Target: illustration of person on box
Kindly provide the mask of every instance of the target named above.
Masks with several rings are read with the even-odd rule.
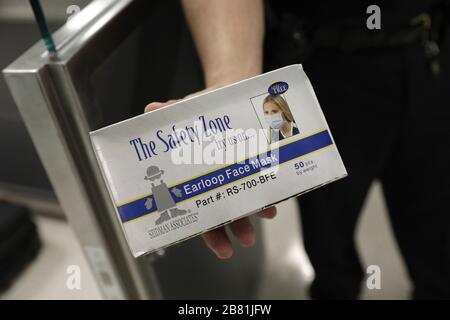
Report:
[[[265,119],[270,128],[269,137],[269,143],[280,141],[286,138],[290,137],[299,133],[299,130],[295,122],[292,114],[290,110],[289,106],[284,98],[280,95],[268,95],[263,102],[263,108]]]
[[[147,168],[146,175],[144,179],[151,182],[151,191],[153,196],[146,199],[145,205],[148,211],[153,207],[153,201],[155,201],[157,209],[160,214],[159,218],[154,222],[158,225],[163,223],[175,217],[188,213],[189,211],[176,208],[176,203],[172,195],[172,193],[175,197],[180,198],[181,196],[181,191],[175,187],[170,190],[165,182],[161,179],[164,173],[164,170],[160,170],[157,166],[151,166]],[[156,180],[160,180],[160,184],[155,184]]]

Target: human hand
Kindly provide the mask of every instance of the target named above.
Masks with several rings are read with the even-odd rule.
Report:
[[[219,259],[229,259],[233,254],[233,250],[231,242],[225,230],[225,226],[223,226],[207,232],[202,235],[202,236],[208,248],[214,252]],[[229,224],[228,226],[232,233],[238,240],[241,246],[248,247],[253,246],[256,240],[256,235],[254,227],[249,217],[244,217]],[[169,100],[165,102],[153,102],[147,105],[144,112],[149,112],[171,105],[179,100]],[[271,207],[270,207],[255,214],[262,218],[273,219],[276,215],[276,207]],[[189,97],[217,88],[217,87],[212,87],[188,96]]]

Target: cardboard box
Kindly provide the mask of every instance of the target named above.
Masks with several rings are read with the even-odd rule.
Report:
[[[173,105],[91,132],[92,144],[133,256],[137,257],[202,233],[270,206],[281,201],[308,191],[346,176],[346,171],[311,85],[300,65],[292,65],[197,96],[178,102]]]

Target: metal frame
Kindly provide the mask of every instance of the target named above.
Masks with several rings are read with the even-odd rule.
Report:
[[[134,29],[152,8],[156,2],[145,0],[95,0],[55,33],[54,38],[59,54],[56,58],[50,57],[41,42],[34,46],[3,71],[6,80],[54,188],[59,201],[88,259],[104,297],[108,299],[139,299],[160,298],[160,291],[150,262],[152,256],[136,259],[131,256],[92,149],[88,133],[93,128],[87,112],[92,106],[83,94],[82,83],[86,74],[91,74],[102,62]]]

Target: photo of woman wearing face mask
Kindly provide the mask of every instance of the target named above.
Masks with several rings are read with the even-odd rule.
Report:
[[[298,128],[293,118],[292,114],[288,105],[284,98],[280,95],[268,95],[263,102],[263,108],[265,119],[270,128],[270,143],[283,140],[284,139],[290,137],[299,133]]]

